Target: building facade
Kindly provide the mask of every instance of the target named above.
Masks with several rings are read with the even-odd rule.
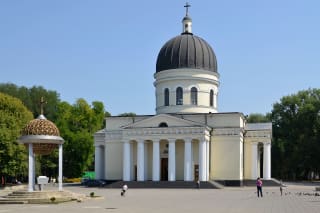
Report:
[[[271,123],[247,123],[243,114],[238,112],[218,113],[217,98],[219,90],[219,76],[216,57],[212,48],[205,40],[192,33],[192,20],[187,11],[182,21],[183,30],[181,34],[167,41],[158,53],[154,83],[156,96],[156,115],[140,115],[129,117],[113,116],[106,118],[106,127],[95,134],[95,170],[97,179],[133,181],[193,181],[197,180],[204,181],[214,180],[223,181],[232,185],[241,185],[243,180],[260,178],[271,179],[271,148],[272,128]]]

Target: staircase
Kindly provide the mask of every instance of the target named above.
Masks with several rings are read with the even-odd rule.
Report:
[[[262,178],[263,184],[263,186],[266,187],[270,186],[274,187],[276,186],[280,186],[281,182],[276,179],[273,179],[273,178],[269,180],[263,180]],[[243,186],[256,186],[256,180],[244,180],[243,182]]]
[[[36,191],[32,192],[24,191],[14,191],[9,194],[1,197],[0,198],[0,204],[28,204],[26,203],[33,204],[54,203],[66,202],[69,201],[82,199],[86,196],[77,194],[67,191]]]

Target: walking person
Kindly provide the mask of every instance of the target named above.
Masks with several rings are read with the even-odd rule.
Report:
[[[121,196],[125,196],[125,194],[128,188],[129,187],[125,184],[126,185],[123,185],[121,193]]]
[[[200,181],[198,179],[196,183],[197,183],[197,188],[200,189]]]
[[[263,197],[262,188],[262,180],[259,178],[258,177],[256,182],[257,188],[257,194],[258,198],[260,194],[261,197]]]
[[[280,193],[282,197],[283,192],[283,188],[281,187],[283,187],[282,180],[280,180]]]

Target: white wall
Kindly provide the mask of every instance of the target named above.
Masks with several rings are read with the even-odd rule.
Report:
[[[184,180],[184,142],[182,141],[178,141],[180,142],[176,142],[176,180]]]
[[[108,142],[107,144],[106,142],[105,153],[105,161],[106,163],[105,168],[106,166],[105,170],[106,176],[105,174],[105,179],[112,180],[122,180],[123,156],[123,148],[122,143],[114,142]]]
[[[242,180],[241,163],[242,158],[241,155],[241,149],[242,144],[240,140],[239,136],[218,136],[212,138],[211,145],[212,143],[211,152],[211,171],[210,178],[218,180]]]

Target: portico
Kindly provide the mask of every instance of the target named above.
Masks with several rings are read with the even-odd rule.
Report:
[[[209,130],[204,127],[189,127],[170,129],[161,128],[145,128],[137,130],[125,130],[124,133],[125,138],[122,142],[123,151],[123,155],[122,159],[123,163],[123,181],[130,181],[135,180],[140,181],[144,181],[148,180],[157,181],[163,180],[168,181],[174,181],[178,180],[191,181],[198,179],[201,181],[208,181],[209,156],[207,152],[209,153],[209,137],[205,135],[209,135]],[[200,168],[195,173],[195,166]]]
[[[207,146],[202,145],[208,143],[204,141],[199,143],[200,139],[179,139],[171,138],[169,139],[159,139],[147,140],[141,139],[123,142],[123,180],[128,181],[136,180],[139,181],[144,181],[148,180],[157,181],[163,180],[168,181],[184,180],[185,181],[192,181],[199,177],[200,182],[208,180],[206,174],[208,173],[207,158],[206,152]],[[194,174],[194,166],[199,164],[199,174]],[[199,153],[194,153],[195,148],[199,150]],[[130,159],[137,159],[133,161]],[[134,153],[133,150],[137,150]],[[162,174],[166,172],[168,174]]]

